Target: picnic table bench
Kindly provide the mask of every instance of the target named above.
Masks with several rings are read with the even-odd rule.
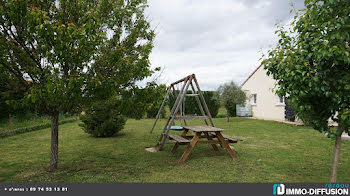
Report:
[[[230,143],[236,143],[240,141],[244,141],[242,139],[238,139],[231,136],[226,135],[222,134],[222,135],[224,138],[226,140]],[[213,136],[216,136],[215,133],[212,133]]]
[[[175,141],[175,144],[173,148],[172,147],[172,152],[175,152],[180,145],[188,145],[186,150],[184,152],[179,161],[179,163],[183,163],[187,158],[194,147],[195,145],[200,144],[210,144],[216,152],[217,151],[219,150],[216,144],[219,144],[227,150],[230,155],[233,159],[237,160],[237,158],[235,154],[230,147],[228,143],[237,143],[238,141],[242,141],[242,140],[229,136],[220,133],[226,130],[220,128],[208,126],[183,126],[184,129],[181,135],[176,135],[172,134],[168,136],[170,139]],[[187,134],[190,130],[194,132],[194,136],[188,135]],[[208,140],[204,141],[199,141],[200,138],[205,138]],[[215,137],[218,140],[214,140]]]

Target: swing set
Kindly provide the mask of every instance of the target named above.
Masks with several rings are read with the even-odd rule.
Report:
[[[158,141],[157,146],[158,150],[162,150],[166,143],[176,143],[171,152],[175,152],[179,145],[188,145],[187,149],[182,156],[179,162],[184,162],[191,151],[196,144],[211,144],[214,150],[218,150],[216,144],[219,144],[227,150],[233,159],[237,159],[235,154],[227,143],[236,143],[243,140],[234,138],[230,136],[222,135],[221,132],[225,131],[224,129],[216,128],[209,110],[199,86],[195,74],[191,74],[169,85],[160,108],[158,112],[154,123],[150,132],[152,133],[154,129],[167,100],[171,92],[176,98],[161,134]],[[185,96],[194,96],[197,104],[201,113],[200,116],[192,114],[185,114]],[[204,120],[206,126],[188,126],[187,121],[192,119],[199,120]],[[175,126],[174,120],[183,120],[184,126]],[[182,131],[182,135],[169,134],[170,130],[178,131]],[[187,135],[189,130],[193,131],[196,135],[192,136]],[[207,138],[208,141],[197,141],[201,138]],[[177,87],[182,84],[181,88]],[[217,141],[213,139],[217,137]],[[192,90],[189,90],[190,86]]]

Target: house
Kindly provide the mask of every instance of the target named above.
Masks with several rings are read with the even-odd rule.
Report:
[[[280,97],[273,92],[276,82],[272,77],[267,75],[267,72],[261,64],[260,66],[256,68],[250,76],[242,83],[241,88],[246,94],[248,98],[247,103],[251,105],[252,116],[259,119],[270,120],[285,121],[287,116],[288,119],[291,112],[291,107],[287,106],[285,103],[284,97]]]
[[[245,107],[251,105],[251,115],[256,118],[265,120],[269,120],[282,121],[288,123],[290,123],[286,121],[296,121],[295,124],[301,125],[303,124],[302,120],[294,117],[294,113],[289,105],[285,103],[284,97],[280,97],[274,93],[276,82],[272,77],[267,75],[267,72],[261,64],[260,66],[256,68],[250,76],[242,83],[241,88],[246,94],[248,98]],[[330,119],[328,121],[329,126],[338,126],[338,124]],[[342,138],[345,140],[350,140],[350,136],[343,132]]]

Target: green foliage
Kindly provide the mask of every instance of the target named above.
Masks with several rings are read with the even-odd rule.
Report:
[[[226,118],[228,116],[225,114],[219,114],[215,117],[218,118]]]
[[[213,118],[217,116],[220,106],[219,98],[218,100],[215,96],[215,92],[213,91],[203,91],[203,96],[208,106],[210,112]],[[198,112],[199,114],[199,107],[196,111],[196,113]]]
[[[97,101],[90,106],[81,117],[81,121],[84,123],[79,124],[85,132],[90,134],[95,137],[110,137],[114,135],[123,129],[125,124],[126,120],[120,112],[121,111],[120,106],[120,101],[117,97],[113,97],[107,100]]]
[[[24,1],[11,0],[0,3],[0,64],[27,90],[23,99],[50,115],[61,111],[79,111],[83,103],[90,103],[97,99],[107,98],[116,93],[120,94],[125,91],[136,86],[136,82],[141,80],[153,73],[149,66],[148,58],[153,46],[154,33],[144,15],[144,10],[147,5],[145,0],[139,0],[125,1],[121,0],[113,1],[106,0],[98,1],[89,0],[83,1],[60,0],[38,1],[32,0]]]
[[[153,88],[151,93],[148,93],[148,95],[151,99],[152,101],[148,106],[146,110],[146,114],[147,118],[155,118],[160,108],[163,101],[164,97],[166,93],[166,86],[164,85],[160,85],[155,88]],[[160,118],[165,118],[166,111],[165,110],[166,107],[164,106],[160,114]]]
[[[156,118],[158,112],[160,108],[160,105],[152,105],[152,107],[149,107],[146,112],[146,117],[149,118]],[[160,118],[165,118],[166,112],[165,108],[167,107],[165,105],[161,111],[160,116]]]
[[[40,111],[53,117],[50,170],[57,168],[58,152],[58,126],[57,122],[59,112],[80,112],[84,105],[90,105],[96,100],[106,99],[114,95],[122,96],[131,89],[138,88],[136,83],[151,75],[155,71],[150,68],[149,56],[153,46],[153,39],[155,35],[144,15],[144,11],[147,6],[147,0],[132,0],[128,1],[122,0],[102,0],[98,1],[90,0],[79,1],[75,0],[49,0],[45,1],[29,0],[24,1],[14,0],[0,2],[0,64],[16,78],[17,82],[26,89],[25,96],[20,100],[35,106]],[[105,129],[111,130],[113,122],[107,123]],[[110,118],[122,124],[122,119],[119,115],[116,119]]]
[[[246,96],[244,92],[232,81],[232,82],[222,85],[218,88],[216,92],[216,96],[219,97],[219,98],[221,102],[228,112],[229,114],[229,116],[236,116],[236,105],[239,104],[244,104],[246,99]]]
[[[229,112],[229,116],[231,117],[235,117],[236,115],[236,105],[232,104],[228,104],[228,105],[224,107],[227,108]]]
[[[349,52],[350,30],[350,1],[332,0],[333,1],[305,0],[306,9],[298,13],[295,17],[290,29],[280,28],[275,32],[279,37],[279,41],[276,47],[269,51],[267,58],[262,63],[269,74],[279,83],[275,91],[281,96],[287,96],[291,104],[296,111],[298,117],[311,124],[316,130],[329,132],[328,136],[335,136],[336,133],[328,127],[328,119],[330,118],[335,121],[342,127],[345,132],[348,132],[350,124],[349,110],[350,108],[350,59]]]
[[[30,107],[28,105],[24,105],[20,100],[24,97],[26,88],[25,90],[24,86],[18,85],[18,84],[12,74],[7,70],[0,64],[0,115],[0,119],[5,118],[9,118],[9,116],[20,115],[26,114],[30,111]],[[15,103],[16,104],[11,104],[11,103]]]
[[[215,93],[212,91],[202,91],[203,96],[205,100],[209,110],[212,117],[216,117],[218,113],[219,109],[220,106],[219,101],[214,95]],[[191,114],[202,115],[200,111],[199,107],[195,98],[196,97],[190,96],[185,96],[183,103],[185,104],[185,114]],[[179,91],[176,91],[174,96],[174,93],[170,94],[169,99],[169,108],[171,109],[173,106],[176,99],[177,94],[178,96]],[[191,91],[186,92],[191,95],[192,91]]]
[[[121,108],[120,112],[126,116],[131,118],[140,119],[144,117],[146,113],[152,113],[152,110],[157,112],[159,108],[163,98],[165,90],[165,85],[158,85],[154,82],[150,82],[143,88],[135,87],[127,91],[123,91],[121,95]],[[155,106],[157,108],[151,108]]]

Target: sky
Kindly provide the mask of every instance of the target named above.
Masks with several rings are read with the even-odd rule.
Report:
[[[150,59],[152,68],[161,67],[162,69],[161,73],[154,75],[152,79],[157,78],[157,82],[169,84],[190,74],[195,73],[202,90],[216,90],[220,85],[230,81],[233,81],[239,85],[258,67],[262,54],[267,52],[270,48],[276,45],[277,37],[274,33],[276,30],[276,23],[283,25],[291,21],[293,16],[289,11],[292,9],[291,2],[296,10],[304,8],[304,4],[302,0],[148,0],[148,7],[146,11],[146,15],[150,21],[152,26],[156,33],[153,50]]]

